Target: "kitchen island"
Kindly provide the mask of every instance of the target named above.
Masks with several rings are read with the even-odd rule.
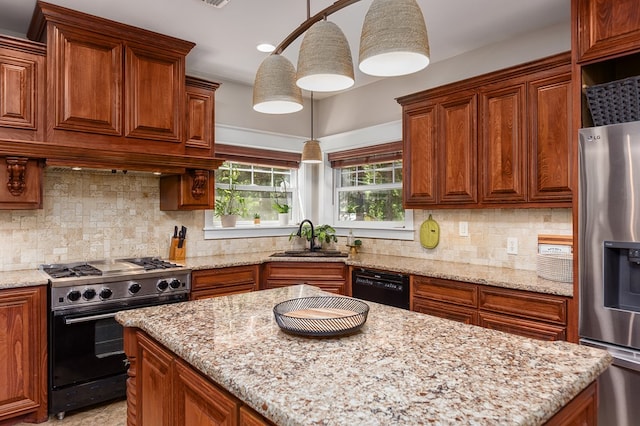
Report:
[[[612,361],[607,352],[564,342],[542,342],[368,302],[370,310],[367,322],[357,334],[336,338],[306,338],[283,333],[275,322],[272,309],[277,303],[294,298],[328,294],[314,287],[303,285],[121,312],[115,318],[125,327],[125,349],[131,363],[128,387],[128,424],[216,424],[210,419],[225,420],[231,424],[326,425],[359,424],[385,425],[446,424],[501,424],[520,425],[561,424],[575,414],[589,421],[595,411],[595,381]]]

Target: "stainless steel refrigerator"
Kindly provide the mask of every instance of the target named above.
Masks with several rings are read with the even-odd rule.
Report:
[[[580,306],[579,327],[580,343],[608,350],[614,358],[614,363],[601,377],[599,383],[599,425],[636,426],[640,421],[640,121],[612,125],[581,129],[579,133],[579,272]]]

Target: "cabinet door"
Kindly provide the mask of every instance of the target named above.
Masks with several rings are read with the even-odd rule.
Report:
[[[563,74],[532,81],[529,85],[529,162],[530,166],[529,177],[529,202],[548,201],[560,201],[571,202],[572,196],[571,184],[572,180],[572,129],[571,122],[572,118],[571,75],[568,71]]]
[[[573,0],[573,16],[577,16],[577,32],[578,62],[611,57],[627,52],[636,52],[640,50],[640,3],[636,0]]]
[[[244,405],[240,407],[239,416],[239,426],[269,426],[274,424],[272,423],[248,407]]]
[[[511,83],[506,88],[504,84],[482,90],[480,97],[480,146],[481,170],[480,181],[482,202],[490,203],[495,202],[526,202],[526,166],[527,162],[526,137],[525,103],[526,92],[524,83],[515,84]]]
[[[36,72],[43,72],[37,69],[36,60],[16,57],[16,53],[8,49],[0,48],[0,126],[36,130]]]
[[[189,154],[212,157],[214,152],[214,121],[215,99],[215,90],[218,88],[219,84],[206,81],[188,76],[186,79],[186,107],[185,140],[186,152]]]
[[[536,339],[549,341],[560,340],[566,340],[566,327],[522,319],[505,315],[495,314],[479,311],[479,325],[483,327],[508,333]]]
[[[403,205],[408,208],[437,203],[437,192],[436,180],[437,172],[436,149],[436,110],[434,105],[426,105],[415,108],[406,108],[404,112],[403,125]]]
[[[476,128],[477,106],[477,98],[474,91],[466,91],[448,97],[438,104],[438,131],[436,148],[438,152],[439,165],[437,174],[439,183],[439,204],[461,204],[477,202],[477,132]]]
[[[467,308],[451,304],[437,302],[417,297],[413,299],[413,306],[412,310],[418,312],[442,318],[460,322],[467,324],[474,325],[478,325],[478,314],[476,308]]]
[[[49,100],[49,122],[57,129],[78,131],[108,135],[122,135],[121,117],[122,111],[123,50],[122,43],[115,39],[79,29],[72,29],[63,25],[56,26],[50,25],[49,30],[49,84],[48,92]]]
[[[155,51],[146,46],[140,46],[128,44],[126,48],[125,73],[125,136],[138,138],[181,143],[184,105],[185,78],[184,73],[184,60],[182,56],[168,52]]]
[[[219,388],[195,372],[181,360],[177,359],[175,365],[174,397],[175,401],[175,421],[171,425],[180,426],[204,426],[237,425],[240,402],[225,391]]]
[[[173,355],[142,333],[137,333],[138,346],[137,353],[137,425],[173,426],[172,369]]]
[[[44,421],[47,415],[46,390],[46,287],[36,288],[9,289],[0,291],[0,360],[0,407],[0,424],[4,420],[31,413],[34,419]]]

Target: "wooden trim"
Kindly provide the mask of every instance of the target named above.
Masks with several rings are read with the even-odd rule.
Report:
[[[215,155],[218,160],[229,161],[252,164],[258,164],[267,166],[291,168],[299,168],[302,154],[264,149],[244,147],[232,145],[219,144],[215,144]]]
[[[558,74],[560,66],[570,66],[571,62],[571,52],[566,52],[555,55],[546,58],[525,63],[512,67],[473,77],[463,80],[396,98],[396,101],[402,106],[418,102],[422,100],[437,97],[448,95],[453,91],[459,91],[473,89],[490,84],[495,83],[498,75],[500,81],[526,75],[532,75],[540,71],[546,71],[551,70],[554,74]]]
[[[328,154],[328,158],[333,168],[345,167],[350,166],[402,160],[402,141],[397,141],[378,145],[336,152]]]
[[[538,237],[538,244],[566,245],[573,246],[573,235],[547,235],[539,234]]]

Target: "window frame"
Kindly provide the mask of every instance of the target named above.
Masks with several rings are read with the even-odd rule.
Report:
[[[339,219],[339,194],[355,187],[360,190],[369,189],[399,189],[402,194],[402,183],[383,184],[367,186],[351,186],[341,190],[340,186],[342,169],[367,164],[382,164],[392,162],[402,161],[402,142],[399,141],[343,151],[333,152],[328,155],[331,178],[332,218],[334,227],[341,230],[338,235],[347,234],[349,230],[354,230],[358,236],[366,237],[410,240],[414,239],[413,209],[404,209],[404,221],[345,221]]]

